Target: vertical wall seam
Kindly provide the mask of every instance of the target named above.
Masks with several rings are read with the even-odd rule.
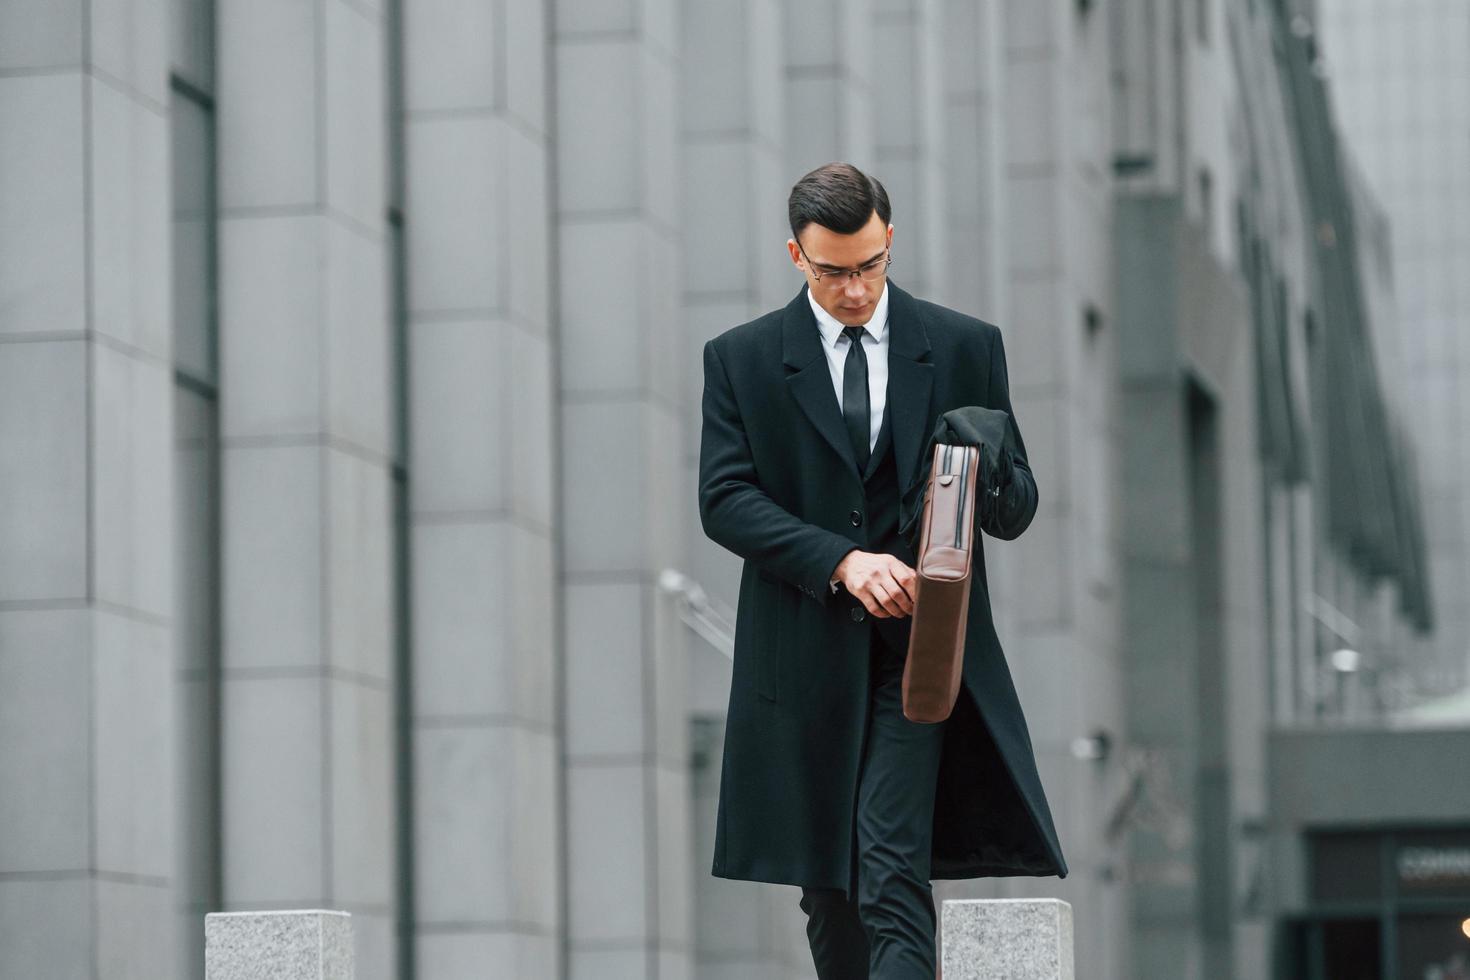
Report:
[[[645,927],[642,944],[648,957],[645,976],[658,980],[659,948],[658,842],[659,811],[656,713],[660,709],[657,690],[656,611],[652,608],[657,599],[656,584],[644,582],[638,585],[640,596],[640,657],[643,710],[642,715],[643,745],[646,761],[637,767],[645,810],[641,825],[643,836]],[[634,204],[635,252],[643,258],[652,247],[646,222],[654,205],[647,175],[651,137],[648,95],[654,83],[647,60],[648,37],[646,2],[633,3],[630,42],[636,170],[639,176]],[[654,398],[651,330],[641,328],[635,333],[639,354],[639,388]],[[645,472],[651,461],[653,437],[649,404],[641,399],[635,403],[640,418],[635,428],[642,453],[636,465]],[[636,285],[640,325],[649,323],[653,309],[652,296],[653,278],[645,272]],[[646,523],[651,515],[645,510],[642,516]],[[645,554],[638,564],[644,565],[649,557]],[[646,260],[638,264],[647,270]]]
[[[206,697],[211,719],[208,733],[206,807],[209,823],[206,835],[213,858],[206,887],[206,901],[216,909],[224,908],[224,823],[224,699],[223,684],[224,632],[224,572],[223,491],[220,344],[220,287],[219,236],[218,71],[217,0],[207,0],[204,7],[207,20],[208,68],[208,129],[206,138],[207,172],[205,195],[207,265],[209,285],[206,313],[207,361],[209,376],[213,383],[211,420],[206,467],[209,484],[209,546],[212,585],[208,601],[211,608]],[[170,125],[175,123],[170,102]]]
[[[389,450],[394,612],[392,662],[396,676],[389,696],[396,767],[394,808],[396,820],[394,875],[394,932],[397,937],[397,972],[400,980],[415,980],[417,933],[413,839],[416,827],[414,814],[413,643],[412,565],[411,376],[409,363],[407,254],[409,226],[405,181],[407,129],[405,119],[405,55],[403,41],[403,0],[387,0],[385,9],[387,32],[384,41],[386,80],[390,272],[393,423],[398,455],[396,465]]]
[[[555,818],[555,847],[558,903],[557,922],[553,924],[560,952],[557,975],[562,980],[571,976],[569,822],[570,799],[566,729],[567,699],[567,603],[564,554],[566,539],[564,531],[566,491],[561,458],[565,443],[563,411],[560,314],[562,281],[560,257],[562,225],[559,204],[559,150],[556,22],[559,0],[545,0],[542,38],[543,56],[544,154],[542,165],[546,180],[546,198],[542,217],[547,227],[546,267],[548,278],[545,313],[549,375],[547,407],[552,416],[548,428],[554,444],[549,454],[553,500],[550,517],[551,555],[551,585],[555,599],[551,618],[554,764],[554,781],[559,804]]]
[[[96,739],[97,735],[96,661],[98,654],[96,619],[96,524],[94,516],[96,466],[95,459],[95,362],[93,346],[96,322],[93,193],[93,107],[88,66],[93,56],[91,0],[83,0],[81,12],[81,63],[79,77],[82,111],[81,115],[84,303],[83,352],[84,387],[84,478],[85,492],[84,573],[85,643],[87,726],[88,902],[90,913],[88,963],[91,977],[96,980],[100,975],[99,950],[96,938],[100,904],[97,892],[98,840]]]
[[[319,345],[316,360],[318,429],[322,436],[315,452],[318,482],[318,570],[319,636],[318,661],[325,668],[331,665],[330,590],[328,586],[331,539],[329,419],[328,421],[329,335],[326,325],[330,310],[330,280],[331,246],[327,229],[329,217],[312,223],[311,232],[316,244],[316,332]],[[332,717],[332,680],[324,675],[319,692],[320,809],[319,813],[321,894],[330,902],[336,901],[332,865],[332,768],[331,745]],[[327,207],[325,153],[326,0],[314,0],[313,71],[315,118],[313,122],[316,213],[325,214]]]

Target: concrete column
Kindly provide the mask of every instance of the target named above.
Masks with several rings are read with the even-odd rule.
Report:
[[[942,161],[942,204],[948,219],[943,228],[943,245],[932,280],[933,299],[996,324],[1009,324],[1007,247],[1008,241],[1005,201],[1006,159],[1005,45],[1000,16],[1000,0],[942,0],[940,33]]]
[[[170,247],[167,3],[136,0],[103,5],[31,2],[0,4],[0,314],[0,829],[0,976],[66,978],[174,975],[175,740],[172,522],[173,357],[168,270]]]
[[[557,449],[549,278],[551,233],[548,188],[547,5],[537,1],[404,3],[406,191],[412,596],[413,881],[417,975],[447,980],[483,976],[488,968],[521,978],[562,976],[562,797],[559,774],[562,740],[557,718],[558,599],[553,536],[558,514],[552,472]]]
[[[670,0],[568,0],[555,5],[554,37],[557,200],[561,474],[557,498],[565,520],[561,555],[565,598],[569,977],[687,976],[690,970],[691,864],[683,628],[657,589],[658,572],[682,558],[677,499],[682,420],[680,367],[686,363],[678,305],[685,258],[697,259],[710,245],[678,235],[678,7]]]
[[[789,186],[802,175],[823,164],[834,161],[847,161],[865,171],[876,168],[875,131],[885,123],[877,117],[877,88],[886,56],[874,42],[874,0],[784,0],[785,88],[785,155]]]
[[[1252,479],[1255,425],[1247,312],[1233,281],[1209,259],[1205,237],[1185,220],[1177,196],[1129,198],[1118,207],[1118,253],[1122,332],[1124,583],[1123,626],[1126,637],[1127,743],[1152,751],[1160,761],[1150,783],[1166,820],[1126,829],[1130,863],[1131,929],[1135,942],[1130,973],[1141,975],[1183,968],[1200,977],[1233,977],[1231,940],[1236,903],[1235,826],[1262,807],[1259,733],[1266,724],[1263,667],[1259,604],[1259,498]],[[1161,687],[1179,694],[1159,699]]]
[[[785,201],[797,175],[787,174],[782,156],[784,105],[782,99],[780,10],[778,0],[745,0],[727,4],[699,4],[683,11],[681,60],[700,69],[687,74],[680,106],[682,123],[680,224],[689,246],[681,267],[681,319],[689,332],[681,347],[679,395],[684,426],[678,495],[688,553],[684,567],[707,591],[734,608],[742,561],[705,538],[698,512],[697,482],[703,371],[702,352],[705,341],[769,309],[784,306],[802,285],[802,275],[791,263],[784,243],[790,234]],[[691,639],[690,711],[723,715],[727,707],[731,669],[729,657],[700,640]]]
[[[322,0],[311,4],[218,0],[217,25],[221,296],[222,647],[223,895],[226,910],[330,906],[353,913],[365,979],[390,977],[395,969],[394,896],[393,608],[389,422],[394,408],[390,382],[383,5],[375,0]]]
[[[931,298],[944,278],[946,208],[941,198],[944,186],[944,105],[941,97],[943,68],[941,54],[943,17],[941,0],[874,0],[873,53],[882,68],[873,79],[874,134],[875,148],[873,171],[884,184],[894,205],[894,266],[889,274],[905,288],[920,297]]]
[[[802,284],[802,274],[792,266],[784,244],[790,233],[786,204],[791,186],[803,171],[789,172],[785,154],[787,103],[782,67],[785,48],[781,0],[743,0],[727,4],[688,4],[682,9],[683,64],[699,68],[685,73],[681,97],[683,190],[680,224],[690,245],[684,264],[682,321],[690,332],[683,348],[681,396],[685,420],[678,492],[687,549],[684,567],[708,592],[734,609],[742,560],[706,539],[697,510],[697,483],[704,342],[725,330],[790,301]],[[802,977],[810,975],[811,963],[795,888],[714,878],[711,873],[725,713],[728,705],[731,659],[687,632],[690,654],[688,709],[693,719],[695,952],[700,976]]]
[[[1116,450],[1116,330],[1113,315],[1113,251],[1107,234],[1111,196],[1108,26],[1099,7],[1049,3],[1006,3],[1000,12],[1004,36],[1006,307],[999,323],[1004,338],[1012,403],[1040,489],[1039,511],[1027,532],[1015,542],[984,541],[988,564],[994,558],[1000,594],[996,618],[1034,744],[1039,772],[1074,872],[1064,883],[1018,879],[1003,885],[1003,895],[1058,895],[1079,910],[1083,957],[1105,975],[1118,974],[1125,932],[1120,887],[1095,869],[1110,849],[1099,816],[1117,799],[1106,773],[1073,757],[1071,742],[1096,730],[1123,731],[1122,698],[1117,692],[1119,569],[1116,493],[1121,465]]]

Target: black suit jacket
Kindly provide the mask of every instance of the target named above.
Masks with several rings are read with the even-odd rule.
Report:
[[[849,615],[858,599],[827,587],[837,564],[854,546],[867,550],[866,527],[854,526],[848,515],[863,507],[864,492],[804,286],[786,307],[730,329],[705,344],[698,494],[703,529],[711,539],[743,558],[713,868],[715,876],[825,887],[848,887],[855,790],[867,710],[869,622]],[[936,802],[932,871],[934,878],[1067,874],[1023,715],[992,621],[981,539],[976,538],[961,698],[947,724]],[[1014,477],[985,532],[1004,539],[1022,534],[1035,512],[1038,493],[1010,402],[1001,333],[991,324],[909,295],[890,278],[888,411],[900,492],[908,499],[926,467],[921,457],[940,413],[973,404],[1006,411],[1012,420]],[[891,551],[913,566],[912,548],[898,540]]]

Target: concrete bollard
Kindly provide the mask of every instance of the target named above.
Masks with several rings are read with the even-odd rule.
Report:
[[[205,922],[205,980],[353,980],[353,941],[350,913],[315,909],[310,910],[256,911],[206,914]]]
[[[943,980],[1075,980],[1073,953],[1073,927],[1070,903],[1055,899],[1021,899],[965,900],[943,900],[941,917],[942,971]]]

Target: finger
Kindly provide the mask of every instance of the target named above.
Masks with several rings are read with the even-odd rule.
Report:
[[[877,589],[882,592],[882,605],[889,615],[896,617],[901,617],[907,614],[903,604],[899,597],[904,595],[903,591],[899,588],[897,582],[890,577],[889,581],[878,585]]]
[[[899,604],[905,612],[911,612],[916,596],[912,585],[906,585],[899,580],[895,580],[894,598]]]
[[[870,615],[881,618],[887,618],[889,614],[884,610],[876,593],[872,587],[862,587],[859,597]]]
[[[916,594],[913,572],[905,565],[900,564],[896,567],[890,567],[890,573],[893,577],[896,597],[906,611],[911,612]]]
[[[916,572],[901,561],[896,561],[888,567],[888,573],[892,575],[899,588],[903,589],[908,598],[913,599],[919,598],[919,576]]]

